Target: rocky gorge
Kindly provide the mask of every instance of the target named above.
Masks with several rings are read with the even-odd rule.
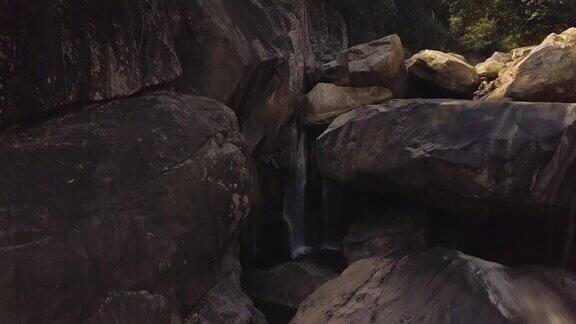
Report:
[[[0,192],[0,323],[172,323],[576,323],[576,154],[576,27],[548,36],[541,43],[477,60],[479,56],[423,46],[437,41],[417,42],[392,33],[384,34],[332,0],[173,0],[73,1],[7,0],[0,2]],[[426,0],[418,12],[434,18],[437,8]]]

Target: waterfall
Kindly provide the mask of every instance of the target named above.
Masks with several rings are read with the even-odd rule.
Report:
[[[289,225],[290,244],[292,256],[296,257],[307,252],[308,248],[306,244],[306,198],[307,166],[307,157],[306,136],[305,132],[298,121],[295,121],[291,129],[290,175],[286,189],[284,200],[283,213],[285,219]]]

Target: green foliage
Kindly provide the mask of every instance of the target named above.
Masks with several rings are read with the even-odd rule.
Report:
[[[348,25],[350,41],[352,45],[369,41],[394,33],[399,34],[404,45],[408,48],[414,50],[425,48],[443,48],[448,38],[448,32],[443,23],[445,19],[441,13],[443,0],[334,0],[335,4],[343,15]]]
[[[451,35],[456,39],[460,48],[464,50],[471,50],[488,54],[497,50],[509,50],[522,46],[537,44],[547,35],[553,32],[560,32],[576,24],[576,0],[485,0],[481,1],[473,0],[445,0],[449,6],[450,17],[449,22]]]

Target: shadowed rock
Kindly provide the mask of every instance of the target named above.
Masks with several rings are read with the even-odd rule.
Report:
[[[174,47],[177,28],[181,17],[173,1],[146,1],[78,1],[8,0],[0,2],[0,126],[37,115],[63,105],[83,104],[130,95],[138,91],[176,78],[183,72]]]
[[[422,250],[425,246],[425,228],[422,223],[426,213],[422,208],[406,205],[391,205],[372,212],[367,217],[363,217],[355,221],[352,225],[348,233],[343,240],[343,246],[344,254],[348,262],[352,263],[362,259],[372,258],[376,256],[395,257],[402,257],[407,254],[412,252]]]
[[[288,312],[295,313],[301,303],[312,293],[326,282],[335,278],[338,274],[329,268],[308,260],[289,262],[276,267],[268,271],[258,270],[248,272],[244,275],[243,284],[247,294],[257,302],[284,308]]]
[[[363,107],[339,116],[317,140],[317,162],[321,173],[330,178],[359,186],[376,192],[414,197],[429,204],[464,215],[474,215],[486,217],[515,213],[524,217],[550,215],[562,219],[567,213],[576,189],[572,179],[574,166],[576,105],[566,104],[429,100],[416,99],[412,100],[392,100],[385,104]]]
[[[86,322],[88,324],[155,324],[159,323],[174,324],[181,324],[180,317],[175,310],[171,307],[169,302],[160,295],[153,295],[145,291],[139,291],[137,292],[125,292],[115,293],[105,299],[95,315],[91,316]]]
[[[140,98],[115,101],[106,105],[53,120],[19,134],[0,138],[0,172],[3,182],[0,194],[0,323],[78,323],[94,312],[98,302],[110,291],[147,291],[154,295],[161,295],[177,310],[190,309],[230,268],[229,262],[224,262],[248,209],[248,173],[244,156],[244,145],[233,111],[213,100],[197,97],[159,93]]]
[[[291,323],[305,324],[322,323],[484,323],[573,323],[576,319],[576,278],[574,274],[555,269],[539,268],[510,268],[465,255],[456,251],[437,248],[421,253],[413,254],[396,262],[392,259],[375,258],[358,261],[345,270],[341,276],[321,287],[300,306],[298,313]]]
[[[208,324],[212,323],[217,324],[223,323],[238,324],[265,324],[267,323],[262,313],[254,307],[252,300],[243,292],[240,283],[240,278],[242,270],[239,263],[236,258],[238,256],[234,254],[229,257],[231,264],[229,273],[205,294],[193,310],[187,317],[184,324]]]
[[[461,98],[463,99],[472,98],[472,94],[477,90],[480,80],[474,67],[458,57],[454,55],[432,50],[423,50],[405,62],[410,82],[410,90],[414,92],[415,96],[429,98]]]
[[[400,38],[396,35],[391,35],[368,43],[357,45],[339,54],[338,59],[325,64],[321,67],[324,81],[334,83],[341,86],[354,87],[369,87],[373,86],[384,87],[390,89],[396,98],[403,98],[406,94],[407,83],[406,72],[404,64],[404,50]]]

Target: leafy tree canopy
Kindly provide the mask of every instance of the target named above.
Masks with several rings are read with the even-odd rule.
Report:
[[[479,52],[487,54],[497,50],[509,50],[518,47],[540,43],[545,36],[553,32],[560,32],[576,24],[576,0],[485,0],[481,1],[473,0],[444,0],[449,9],[449,25],[450,33],[461,49]]]

